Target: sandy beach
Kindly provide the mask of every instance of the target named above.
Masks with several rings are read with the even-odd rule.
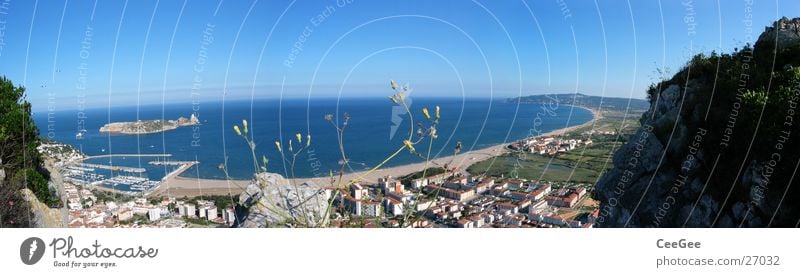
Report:
[[[166,179],[152,195],[168,195],[174,197],[208,195],[237,195],[243,191],[250,181],[246,180],[220,180],[202,179],[182,177],[176,175]],[[508,152],[506,146],[514,141],[510,141],[485,148],[465,151],[457,155],[452,155],[435,159],[428,162],[427,167],[439,167],[445,164],[449,164],[451,168],[455,167],[459,170],[464,170],[475,163],[496,157]],[[416,163],[379,169],[368,175],[363,176],[367,171],[348,173],[343,175],[343,184],[356,179],[366,183],[376,183],[378,178],[389,175],[395,177],[402,176],[423,170],[426,166],[426,161]],[[587,109],[593,113],[593,119],[583,124],[562,128],[536,136],[548,136],[561,135],[583,127],[591,126],[598,120],[602,118],[602,114],[597,110]],[[318,184],[325,185],[330,182],[329,176],[319,178],[297,178],[293,180],[298,184],[309,181],[313,181]]]

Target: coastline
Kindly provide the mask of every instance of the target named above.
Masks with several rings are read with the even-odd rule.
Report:
[[[238,195],[246,188],[251,180],[219,180],[182,177],[177,174],[166,179],[151,195],[168,195],[172,197],[191,197],[203,195]],[[497,157],[510,151],[505,147],[512,142],[505,142],[484,148],[471,150],[459,154],[436,158],[427,163],[427,167],[437,167],[447,163],[462,171],[476,163]],[[402,176],[423,170],[426,166],[426,161],[379,169],[366,176],[362,176],[366,171],[347,173],[342,176],[343,183],[352,180],[358,179],[363,182],[376,183],[378,178],[389,175],[396,177]],[[590,111],[593,116],[591,120],[579,125],[565,127],[527,138],[560,135],[582,128],[590,126],[604,117],[600,111],[586,107],[572,106]],[[330,182],[330,177],[295,178],[291,180],[298,184],[311,181],[323,186]]]

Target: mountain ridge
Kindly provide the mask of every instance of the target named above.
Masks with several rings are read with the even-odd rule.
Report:
[[[522,104],[548,104],[573,105],[585,107],[592,109],[602,109],[619,110],[623,111],[646,110],[649,106],[647,100],[641,99],[617,97],[594,96],[582,93],[547,93],[509,98],[505,101],[512,102],[516,102]]]

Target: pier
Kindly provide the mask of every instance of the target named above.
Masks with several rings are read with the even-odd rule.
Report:
[[[114,166],[95,164],[94,164],[83,163],[79,165],[82,167],[89,168],[96,168],[109,170],[114,171],[119,171],[135,173],[142,173],[146,172],[146,169],[142,168],[129,167],[119,166]]]
[[[170,157],[173,155],[171,154],[106,154],[108,155],[89,156],[76,160],[77,161],[82,162],[89,159],[103,158],[124,157]]]
[[[193,161],[190,161],[186,162],[165,162],[168,163],[177,163],[174,165],[179,165],[181,166],[177,169],[171,172],[164,177],[162,178],[162,182],[165,182],[179,175],[190,168],[191,167],[197,164],[199,164],[199,162]]]
[[[195,164],[198,162],[192,161],[151,161],[147,163],[151,165],[162,165],[175,166],[179,166],[187,164]]]

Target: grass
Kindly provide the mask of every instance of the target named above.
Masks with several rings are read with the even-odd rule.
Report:
[[[495,159],[490,159],[476,163],[466,170],[471,174],[479,174],[486,173],[486,175],[498,177],[502,176],[509,177],[516,167],[517,177],[526,179],[557,182],[593,183],[606,171],[612,168],[612,164],[609,159],[614,152],[622,144],[618,142],[600,142],[587,146],[584,151],[582,147],[577,148],[567,153],[552,157],[533,154],[518,155],[513,153],[500,156]]]
[[[582,133],[592,130],[599,132],[612,131],[620,133],[621,136],[594,134],[590,137],[594,143],[587,146],[581,146],[571,151],[551,157],[528,153],[511,153],[476,163],[467,169],[470,174],[477,175],[483,174],[496,177],[513,177],[558,183],[585,183],[594,184],[601,175],[613,167],[611,160],[614,153],[624,142],[625,138],[634,132],[639,126],[638,120],[642,111],[631,111],[626,115],[624,111],[603,111],[603,117],[595,122],[593,126],[583,127],[564,134],[564,138],[588,138]]]
[[[224,210],[228,208],[233,208],[238,200],[238,196],[234,197],[230,195],[203,195],[199,196],[188,198],[190,197],[184,197],[179,200],[194,204],[197,204],[198,200],[213,201],[216,207],[221,210]]]
[[[202,218],[194,218],[184,217],[181,219],[188,223],[190,227],[192,225],[199,226],[223,226],[221,225],[216,223]]]
[[[444,173],[447,171],[444,168],[438,167],[427,168],[427,172],[423,171],[419,171],[403,176],[398,179],[400,181],[405,185],[409,185],[413,182],[412,181],[423,177],[423,175],[426,176],[432,176]]]

